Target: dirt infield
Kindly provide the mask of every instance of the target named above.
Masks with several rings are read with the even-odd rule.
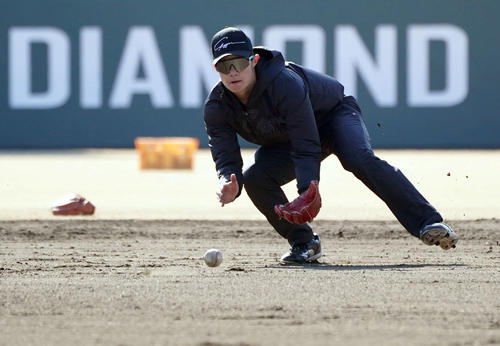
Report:
[[[499,151],[376,151],[377,155],[401,169],[456,230],[462,238],[457,249],[445,252],[436,247],[428,247],[409,235],[394,219],[387,207],[332,158],[323,161],[320,187],[324,206],[312,226],[321,235],[324,255],[317,265],[293,267],[279,266],[278,259],[288,248],[256,210],[244,192],[235,203],[220,208],[215,199],[216,176],[209,151],[197,152],[194,169],[187,171],[142,171],[138,169],[138,158],[134,150],[69,150],[65,151],[0,151],[0,345],[274,345],[500,345],[500,208]],[[89,217],[55,217],[50,212],[51,203],[69,192],[82,194],[96,205],[96,214]],[[206,267],[201,256],[208,248],[220,248],[225,261],[217,268]],[[245,166],[252,162],[252,150],[243,150]],[[295,183],[284,186],[288,196],[296,196]]]
[[[500,345],[500,250],[497,219],[452,222],[462,239],[457,249],[445,252],[436,247],[428,247],[406,233],[398,223],[391,221],[320,221],[312,223],[322,238],[324,254],[318,265],[298,266],[280,266],[277,261],[287,245],[263,221],[115,220],[22,220],[0,221],[0,345],[272,345]],[[224,261],[220,267],[208,268],[201,258],[205,250],[213,247],[223,250]]]

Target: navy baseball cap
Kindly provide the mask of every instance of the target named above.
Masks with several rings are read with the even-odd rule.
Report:
[[[247,58],[251,56],[253,49],[252,42],[244,32],[238,28],[232,27],[226,27],[215,34],[212,39],[211,43],[213,59],[213,63],[214,65],[221,59],[227,56],[232,55],[241,56]]]

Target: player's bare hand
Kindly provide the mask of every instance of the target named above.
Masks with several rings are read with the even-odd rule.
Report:
[[[234,172],[230,177],[230,181],[228,181],[223,177],[220,179],[218,188],[216,193],[219,201],[222,207],[226,204],[230,203],[234,201],[237,195],[239,190],[239,186]]]

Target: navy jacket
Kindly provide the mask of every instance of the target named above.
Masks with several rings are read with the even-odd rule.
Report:
[[[281,52],[271,51],[261,47],[256,47],[253,52],[261,56],[256,68],[256,83],[246,105],[242,103],[220,82],[214,87],[205,102],[204,119],[212,155],[219,177],[223,176],[228,180],[231,173],[236,173],[241,193],[243,184],[242,167],[243,166],[237,134],[248,141],[263,146],[271,146],[283,143],[290,143],[291,155],[294,164],[299,194],[307,189],[311,180],[319,180],[319,174],[321,155],[321,146],[318,130],[332,114],[332,110],[343,100],[344,88],[338,81],[331,77],[290,62],[285,62]]]

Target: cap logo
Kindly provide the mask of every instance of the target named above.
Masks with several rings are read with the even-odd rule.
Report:
[[[223,49],[225,49],[230,45],[245,43],[245,41],[231,42],[223,43],[224,39],[225,40],[229,38],[226,36],[222,38],[214,44],[214,51],[219,51]]]

